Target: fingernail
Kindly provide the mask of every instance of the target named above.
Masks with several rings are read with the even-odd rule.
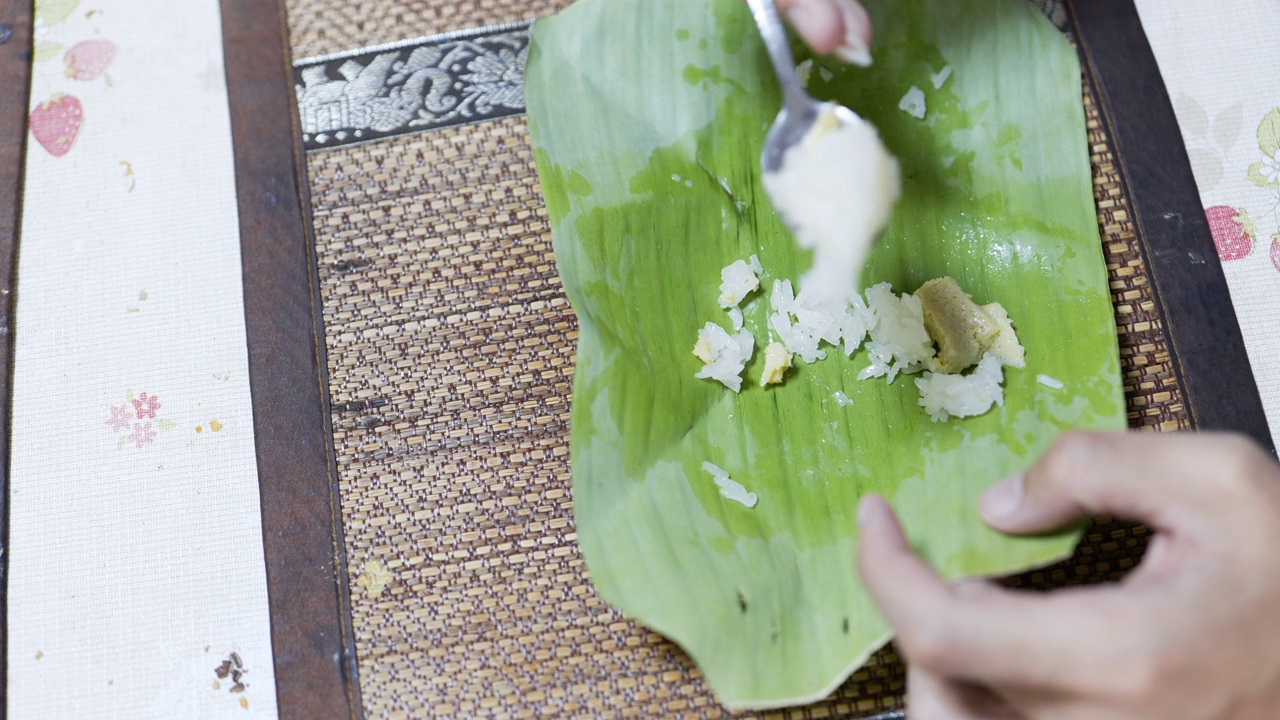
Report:
[[[860,500],[857,513],[857,520],[860,530],[864,530],[872,526],[878,522],[882,512],[882,505],[883,501],[877,496],[873,495],[867,495]]]
[[[821,25],[821,17],[814,13],[808,2],[796,2],[786,12],[787,18],[796,31],[809,42],[825,30]]]
[[[1003,480],[987,489],[979,500],[979,511],[986,520],[997,520],[1010,517],[1017,513],[1022,503],[1024,492],[1024,473],[1019,473]]]
[[[844,28],[844,37],[842,43],[834,50],[837,57],[848,63],[863,67],[871,66],[872,60],[868,45],[869,22],[865,12],[854,0],[835,0],[836,6],[839,10]]]

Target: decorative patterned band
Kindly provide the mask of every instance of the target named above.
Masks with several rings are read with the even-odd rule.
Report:
[[[523,114],[525,110],[523,84],[531,21],[419,38],[300,60],[294,63],[295,88],[305,147],[308,152],[345,146],[441,128]],[[1065,26],[1066,15],[1063,0],[1033,0],[1060,28]]]
[[[517,115],[525,112],[523,81],[529,43],[529,22],[428,37],[296,61],[294,69],[295,89],[305,146],[308,151],[339,147],[450,126]]]

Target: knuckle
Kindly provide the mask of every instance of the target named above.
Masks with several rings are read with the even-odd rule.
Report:
[[[1267,455],[1253,442],[1240,435],[1223,435],[1211,438],[1210,463],[1216,466],[1210,474],[1216,490],[1229,493],[1233,496],[1251,495],[1261,491],[1265,483],[1272,483],[1276,474],[1275,465]]]
[[[900,633],[898,641],[899,647],[909,662],[928,669],[937,670],[945,667],[954,656],[953,634],[945,623],[935,619],[930,619]]]
[[[1063,434],[1056,438],[1040,462],[1038,468],[1041,481],[1050,483],[1071,478],[1079,474],[1083,466],[1095,456],[1101,443],[1100,439],[1096,434],[1077,431],[1071,431]]]
[[[1117,699],[1127,700],[1132,704],[1141,704],[1168,692],[1169,688],[1179,686],[1183,680],[1177,677],[1176,667],[1168,660],[1170,654],[1158,651],[1153,645],[1143,648],[1125,662],[1116,663],[1116,672],[1112,675],[1112,691]]]
[[[1127,634],[1127,639],[1115,644],[1111,653],[1100,664],[1108,669],[1096,678],[1099,690],[1115,699],[1135,703],[1140,703],[1167,692],[1169,688],[1177,686],[1179,669],[1176,659],[1180,655],[1169,647],[1164,636],[1155,632],[1135,632],[1131,630]],[[1122,623],[1122,627],[1151,629],[1149,616],[1143,616],[1137,608],[1116,614],[1128,618]]]

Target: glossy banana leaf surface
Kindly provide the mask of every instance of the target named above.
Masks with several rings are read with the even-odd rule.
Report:
[[[530,126],[562,281],[581,323],[573,398],[571,453],[577,531],[594,584],[603,598],[678,643],[695,659],[717,696],[729,707],[767,708],[809,702],[828,694],[890,636],[856,574],[856,504],[864,493],[881,493],[895,506],[916,549],[947,576],[1000,574],[1047,563],[1068,554],[1078,535],[1009,539],[985,527],[974,510],[978,495],[994,481],[1029,466],[1062,429],[1122,429],[1125,420],[1112,308],[1095,219],[1078,60],[1065,37],[1024,0],[870,0],[876,31],[873,68],[851,68],[821,57],[811,73],[810,92],[845,104],[875,124],[903,167],[904,195],[862,278],[863,285],[886,281],[903,293],[934,277],[952,275],[980,302],[1005,305],[1027,350],[1027,369],[1006,369],[1005,402],[981,417],[934,424],[920,407],[913,376],[859,381],[866,351],[796,367],[781,387],[758,387],[769,330],[767,289],[775,278],[797,279],[808,265],[762,190],[759,157],[764,135],[780,107],[780,94],[745,4],[739,0],[583,0],[535,25],[526,78]],[[694,375],[702,365],[690,352],[705,322],[730,323],[717,302],[721,267],[754,254],[764,263],[764,288],[745,303],[746,326],[758,340],[740,395]],[[722,497],[704,462],[723,468],[760,499],[752,509]],[[899,101],[914,85],[925,93],[928,114],[920,121],[899,109]],[[1057,391],[1036,382],[1042,373],[1066,385]],[[939,89],[933,79],[948,65],[953,73]]]

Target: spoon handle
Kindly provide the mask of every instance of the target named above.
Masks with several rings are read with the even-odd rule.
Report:
[[[774,0],[747,0],[755,22],[762,37],[783,92],[785,104],[789,110],[800,111],[812,101],[803,88],[797,73],[787,34],[776,7]]]

